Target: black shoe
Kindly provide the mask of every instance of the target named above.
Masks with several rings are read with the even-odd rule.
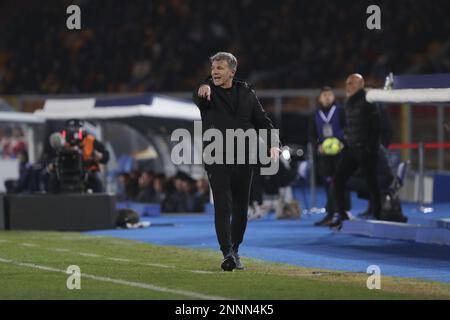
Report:
[[[342,229],[343,223],[346,220],[350,220],[350,218],[347,213],[345,216],[339,216],[339,217],[336,221],[329,225],[330,228],[334,230],[338,230],[338,231]]]
[[[321,220],[313,224],[316,226],[328,226],[332,224],[333,220],[333,215],[328,215]]]
[[[221,268],[225,271],[234,271],[232,270],[236,268],[236,263],[234,258],[231,254],[230,256],[226,257],[223,261],[221,265]]]
[[[339,219],[329,225],[330,229],[336,230],[338,231],[342,229],[343,221],[344,220]]]
[[[240,270],[244,270],[245,268],[244,264],[241,262],[239,254],[236,251],[233,255],[235,261],[236,267],[236,269]]]

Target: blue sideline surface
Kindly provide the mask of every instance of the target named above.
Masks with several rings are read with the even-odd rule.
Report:
[[[301,220],[277,220],[271,215],[263,219],[249,222],[244,242],[240,250],[241,255],[264,260],[313,268],[321,268],[355,272],[366,272],[369,265],[379,265],[382,274],[392,276],[420,278],[450,283],[450,246],[446,246],[418,243],[411,241],[372,238],[339,233],[331,231],[327,228],[314,227],[313,223],[324,216],[319,214],[303,215]],[[164,215],[153,218],[143,218],[142,221],[150,221],[154,226],[145,229],[93,231],[88,234],[104,235],[163,245],[172,245],[181,247],[218,249],[212,214],[188,215]],[[435,211],[427,215],[417,212],[415,204],[404,204],[403,208],[412,223],[420,223],[450,217],[450,204],[441,204],[435,206]],[[366,202],[353,198],[353,214],[364,210]],[[323,203],[324,196],[322,192],[318,196],[318,203]],[[157,226],[157,225],[171,223],[175,226]],[[221,257],[218,251],[218,266]]]

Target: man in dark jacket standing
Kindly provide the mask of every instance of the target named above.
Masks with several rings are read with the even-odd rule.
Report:
[[[380,121],[379,110],[374,104],[370,103],[366,100],[366,92],[364,89],[364,78],[358,74],[351,74],[346,81],[346,88],[347,100],[345,106],[346,126],[344,130],[344,134],[347,144],[343,151],[342,158],[338,165],[333,179],[335,198],[339,214],[339,219],[330,226],[334,228],[340,229],[343,221],[349,219],[345,209],[345,191],[346,183],[355,171],[360,167],[367,183],[370,196],[372,214],[377,220],[380,216],[381,204],[380,192],[377,177],[377,171],[378,153],[380,142]]]
[[[193,95],[193,100],[199,108],[201,113],[203,130],[214,129],[219,130],[225,142],[226,129],[235,129],[252,130],[265,129],[270,131],[274,128],[271,121],[263,109],[255,93],[247,83],[234,80],[235,73],[237,69],[237,60],[231,53],[219,52],[210,58],[211,64],[211,77],[199,86]],[[244,164],[230,163],[224,159],[229,158],[230,152],[223,150],[222,157],[223,161],[205,164],[213,194],[215,210],[215,227],[218,240],[224,259],[221,266],[223,270],[230,271],[244,268],[238,253],[239,246],[242,242],[247,223],[247,218],[252,171],[252,167],[248,161],[248,152]],[[279,151],[278,142],[270,148],[271,158],[278,159]],[[236,160],[236,151],[233,160]]]

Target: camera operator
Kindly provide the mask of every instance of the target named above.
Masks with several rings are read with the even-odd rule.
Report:
[[[56,162],[52,162],[49,166],[49,170],[51,173],[50,191],[56,192],[66,188],[63,187],[66,182],[61,181],[61,173],[66,174],[70,173],[74,178],[74,185],[77,181],[76,176],[81,176],[84,191],[91,190],[95,193],[103,192],[103,185],[99,176],[100,168],[100,164],[106,164],[109,159],[109,153],[103,143],[99,141],[92,135],[87,133],[84,127],[84,123],[82,120],[72,119],[67,121],[64,129],[62,133],[62,142],[51,142],[53,148],[58,150],[56,158]],[[59,135],[53,139],[57,140]],[[76,192],[76,187],[72,189]]]

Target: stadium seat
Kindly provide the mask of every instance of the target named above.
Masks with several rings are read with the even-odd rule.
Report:
[[[400,185],[400,187],[403,186],[404,180],[408,169],[410,164],[410,161],[403,161],[399,163],[399,164],[396,171],[396,175],[398,182]]]

